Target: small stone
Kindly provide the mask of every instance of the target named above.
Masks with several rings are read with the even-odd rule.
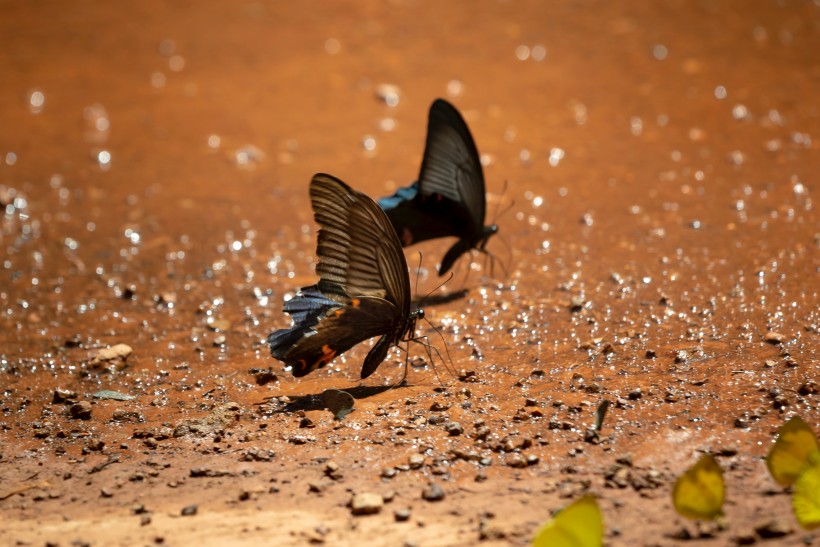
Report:
[[[396,522],[405,522],[409,520],[411,516],[411,512],[410,508],[405,508],[401,509],[394,510],[394,518]]]
[[[757,543],[757,537],[754,531],[750,529],[742,529],[741,531],[735,534],[731,537],[731,541],[736,545],[752,545]]]
[[[397,470],[393,467],[386,467],[382,469],[381,473],[381,477],[389,479],[394,477],[397,473]]]
[[[343,478],[343,474],[340,469],[340,466],[336,462],[332,461],[328,461],[325,466],[324,472],[326,476],[327,476],[333,480],[339,480]]]
[[[256,384],[261,386],[269,383],[278,381],[278,377],[275,373],[271,367],[267,369],[251,369],[250,372],[254,377]]]
[[[376,493],[364,492],[366,493],[359,493],[354,495],[350,503],[352,515],[366,515],[379,513],[383,507],[384,501],[381,495]]]
[[[103,487],[100,492],[102,498],[110,498],[114,495],[112,491],[108,488],[107,487]]]
[[[194,505],[190,505],[185,507],[181,510],[181,516],[193,516],[197,514],[198,510],[198,507],[195,503]]]
[[[229,330],[231,326],[231,322],[226,319],[222,318],[218,318],[210,317],[207,322],[207,326],[212,330],[220,332],[224,332]]]
[[[776,345],[781,344],[786,340],[786,336],[781,333],[771,331],[764,334],[764,341],[768,343]]]
[[[458,436],[464,433],[463,428],[459,422],[451,421],[444,424],[444,429],[448,434],[450,436]]]
[[[67,389],[57,388],[53,394],[53,403],[58,404],[75,401],[79,397],[78,393]]]
[[[81,401],[76,403],[69,408],[69,413],[73,418],[86,420],[90,419],[92,410],[92,404],[87,401]]]
[[[142,526],[146,526],[152,523],[151,515],[149,514],[143,514],[141,515],[140,516],[140,525]]]
[[[506,460],[506,465],[510,467],[517,468],[523,468],[528,466],[527,460],[524,456],[519,453],[513,453],[508,456]]]
[[[133,351],[131,347],[125,344],[117,344],[111,347],[100,349],[90,363],[92,366],[101,364],[103,362],[112,361],[118,359],[124,361],[128,358]]]
[[[430,483],[422,492],[422,498],[427,501],[440,501],[444,499],[445,493],[441,487],[436,483]]]
[[[223,346],[226,342],[226,337],[224,334],[220,334],[215,337],[213,341],[213,345],[217,347]]]
[[[410,469],[417,469],[423,466],[425,461],[425,457],[422,454],[417,453],[410,455],[408,462]]]
[[[499,541],[505,539],[507,535],[506,531],[497,523],[490,520],[482,519],[479,524],[479,540],[484,541]]]
[[[787,523],[781,520],[771,520],[755,527],[755,531],[761,538],[765,539],[780,538],[792,534],[794,531],[792,527]]]

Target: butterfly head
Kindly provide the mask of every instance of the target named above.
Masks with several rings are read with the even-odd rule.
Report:
[[[477,247],[480,251],[486,252],[485,248],[491,236],[499,232],[499,228],[497,224],[493,224],[484,227],[481,236],[479,243]]]

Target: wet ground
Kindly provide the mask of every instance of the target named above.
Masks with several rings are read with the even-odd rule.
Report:
[[[818,428],[820,226],[814,201],[820,167],[820,5],[816,2],[425,2],[388,2],[96,3],[91,1],[0,3],[0,201],[2,205],[0,364],[0,543],[26,545],[245,544],[524,545],[549,514],[589,490],[601,500],[609,545],[819,544],[820,536],[799,530],[786,495],[768,476],[762,460],[779,425],[796,413]],[[488,215],[502,227],[488,248],[497,257],[492,273],[483,257],[463,258],[439,297],[466,289],[466,296],[428,306],[423,334],[446,356],[431,363],[417,346],[406,386],[390,389],[404,374],[404,354],[396,353],[362,386],[357,378],[366,346],[298,381],[267,353],[266,334],[291,323],[281,310],[282,299],[315,279],[315,229],[306,188],[313,172],[327,171],[377,198],[413,180],[418,172],[429,104],[440,95],[458,106],[473,131],[488,180]],[[675,515],[670,501],[671,482],[703,452],[716,453],[727,477],[726,517],[720,526],[696,526]],[[451,243],[443,240],[407,250],[421,296],[438,288],[435,264]],[[317,396],[334,387],[356,395],[354,412],[337,422]],[[386,503],[377,515],[353,516],[347,503],[359,493],[379,493]],[[587,433],[604,399],[612,403],[597,439]],[[118,343],[131,348],[110,359],[99,352]],[[430,484],[441,488],[442,500],[423,499]]]

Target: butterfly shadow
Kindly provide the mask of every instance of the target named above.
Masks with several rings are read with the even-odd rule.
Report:
[[[273,414],[289,414],[301,411],[311,411],[324,410],[328,408],[327,393],[334,390],[326,390],[319,393],[300,395],[289,395],[285,397],[281,395],[274,395],[265,398],[264,402],[259,404],[266,406],[268,411]],[[407,386],[407,382],[402,382],[396,385],[376,386],[355,386],[342,390],[357,400],[365,399],[393,389]]]

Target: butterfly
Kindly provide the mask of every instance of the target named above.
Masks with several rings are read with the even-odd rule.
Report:
[[[795,416],[779,428],[778,439],[767,454],[766,463],[771,475],[781,486],[789,486],[795,482],[805,467],[814,461],[820,462],[820,445],[817,438],[811,428],[799,416]]]
[[[722,514],[722,508],[725,498],[725,485],[722,470],[712,455],[704,455],[676,481],[672,494],[674,507],[679,514],[690,519],[714,519]]]
[[[809,530],[815,529],[820,527],[820,459],[814,459],[805,467],[793,485],[793,491],[792,502],[795,515],[798,521],[803,528]]]
[[[385,214],[372,199],[329,174],[315,174],[310,184],[310,195],[315,219],[319,226],[316,271],[320,279],[317,284],[302,288],[295,297],[285,302],[284,311],[292,316],[292,328],[276,330],[267,337],[272,356],[290,366],[294,377],[301,377],[325,365],[360,342],[375,337],[380,337],[364,359],[360,378],[365,379],[377,369],[393,345],[412,338],[417,320],[424,316],[423,309],[410,310],[410,286],[407,265],[396,233]]]
[[[541,527],[536,534],[533,543],[533,547],[601,547],[603,543],[603,535],[604,531],[603,518],[595,497],[589,495],[585,495],[556,514],[554,518]]]
[[[402,246],[442,237],[454,236],[459,239],[447,252],[441,262],[438,275],[445,275],[461,255],[473,249],[483,252],[490,237],[499,230],[496,224],[485,226],[486,199],[484,177],[476,145],[464,120],[454,106],[442,99],[436,99],[430,107],[426,143],[418,180],[409,186],[401,188],[393,195],[379,201],[399,236]]]

